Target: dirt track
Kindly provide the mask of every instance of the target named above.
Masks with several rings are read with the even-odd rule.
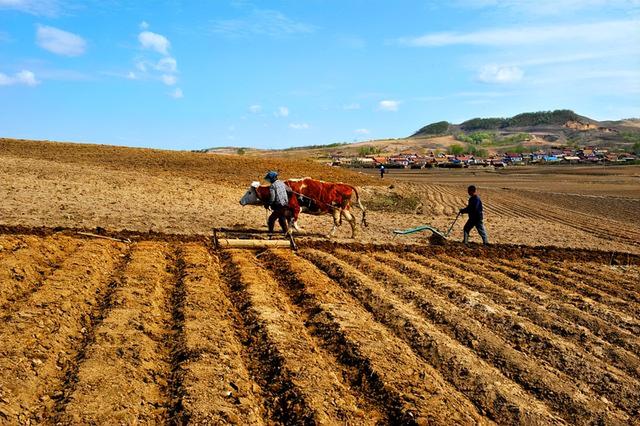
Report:
[[[147,423],[170,422],[257,424],[288,423],[357,424],[395,423],[420,424],[628,424],[638,420],[640,385],[640,275],[637,257],[629,257],[633,266],[609,266],[609,254],[560,249],[495,247],[490,249],[450,247],[381,247],[311,243],[299,251],[212,251],[205,241],[142,237],[131,244],[77,237],[65,232],[45,235],[0,234],[0,307],[0,370],[0,423]]]

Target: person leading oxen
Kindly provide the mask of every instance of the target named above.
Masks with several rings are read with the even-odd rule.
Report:
[[[277,172],[273,171],[269,171],[264,178],[270,183],[269,190],[269,195],[268,206],[271,208],[272,212],[267,221],[269,232],[273,233],[276,220],[278,221],[284,233],[289,233],[289,220],[292,215],[291,209],[289,207],[289,197],[287,193],[287,187],[283,181],[279,180]]]

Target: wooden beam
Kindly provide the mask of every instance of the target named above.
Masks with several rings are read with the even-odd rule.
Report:
[[[262,240],[240,239],[221,239],[217,239],[218,247],[222,249],[227,248],[263,248],[282,247],[291,248],[291,243],[287,240]]]

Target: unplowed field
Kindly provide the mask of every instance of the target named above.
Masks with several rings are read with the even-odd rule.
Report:
[[[295,253],[283,250],[253,251],[245,250],[213,251],[205,239],[150,236],[127,243],[50,232],[40,235],[0,234],[0,424],[101,424],[168,423],[181,424],[293,424],[634,424],[640,420],[640,277],[637,256],[612,258],[605,252],[495,245],[489,248],[406,246],[379,246],[308,243]]]

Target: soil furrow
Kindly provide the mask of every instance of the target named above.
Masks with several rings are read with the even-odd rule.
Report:
[[[636,395],[640,394],[640,387],[637,382],[618,369],[602,363],[602,361],[585,352],[580,345],[575,345],[557,338],[524,318],[515,316],[483,295],[465,289],[463,283],[479,279],[463,269],[459,269],[450,265],[445,265],[435,259],[423,258],[411,255],[412,259],[426,266],[421,268],[422,276],[419,282],[425,286],[436,291],[480,322],[495,333],[511,343],[514,348],[549,365],[586,384],[595,392],[614,402],[617,406],[631,414],[635,413],[640,406]]]
[[[614,345],[620,346],[634,354],[640,354],[640,343],[635,335],[605,321],[600,318],[582,310],[572,304],[557,300],[550,295],[534,287],[526,285],[514,274],[500,270],[492,264],[491,270],[483,260],[471,257],[463,257],[462,261],[473,266],[476,273],[498,283],[506,289],[518,294],[535,303],[542,308],[565,318],[580,326],[585,327],[599,337]]]
[[[640,294],[640,269],[633,266],[611,266],[608,264],[602,264],[594,262],[587,262],[579,264],[565,263],[558,262],[559,265],[564,266],[569,270],[578,274],[583,274],[587,273],[595,279],[600,279],[605,280],[615,287],[621,287],[628,291],[636,294]]]
[[[165,343],[171,323],[170,297],[175,277],[169,270],[174,260],[167,243],[141,242],[134,247],[130,261],[123,272],[122,284],[116,289],[113,299],[113,305],[104,319],[96,329],[94,342],[87,350],[87,355],[78,370],[77,382],[59,418],[62,423],[96,423],[101,424],[128,423],[158,423],[167,421],[172,405],[168,397],[170,386],[171,356]]]
[[[167,289],[170,300],[169,304],[170,320],[170,329],[164,339],[166,348],[169,356],[168,361],[170,368],[166,392],[169,403],[168,414],[168,423],[174,425],[183,425],[189,422],[188,412],[184,408],[184,397],[185,391],[183,383],[185,371],[182,365],[188,356],[185,331],[185,317],[186,289],[184,280],[185,272],[185,262],[182,247],[178,246],[175,252],[173,267],[173,286]]]
[[[492,418],[498,422],[518,423],[545,422],[554,419],[549,409],[500,372],[497,368],[479,358],[469,349],[430,323],[424,321],[421,313],[380,287],[374,290],[380,292],[386,302],[385,315],[391,318],[397,318],[388,324],[398,335],[411,344],[415,351],[438,370],[444,377]],[[365,274],[379,277],[387,272],[385,267],[363,257],[357,259],[346,251],[339,250],[335,254],[348,264],[356,266]],[[371,287],[373,282],[354,272],[345,271],[345,278],[354,286],[354,282]],[[383,280],[390,279],[386,275]]]
[[[255,319],[257,326],[263,330],[273,356],[279,358],[281,366],[280,375],[292,384],[299,396],[299,412],[295,412],[300,421],[323,424],[340,423],[354,424],[365,423],[365,415],[356,397],[334,366],[335,360],[316,345],[306,330],[297,308],[291,305],[288,297],[271,275],[256,262],[252,252],[231,251],[230,256],[242,285],[249,304],[250,315]]]
[[[490,422],[478,414],[475,407],[461,394],[444,381],[434,369],[414,354],[410,346],[376,322],[375,316],[361,308],[357,302],[338,285],[308,262],[287,252],[279,252],[269,264],[292,294],[292,299],[306,311],[308,316],[307,323],[311,330],[321,337],[343,363],[352,366],[358,387],[374,395],[379,402],[385,406],[392,424],[485,424]],[[315,257],[315,251],[305,251],[301,254],[305,257]],[[359,292],[356,288],[347,291]]]
[[[6,257],[11,256],[15,254],[15,252],[29,248],[29,244],[33,244],[37,240],[31,240],[30,236],[24,235],[0,234],[0,262],[3,262]]]
[[[247,354],[247,360],[246,364],[253,378],[261,388],[264,396],[266,412],[266,423],[293,423],[304,424],[311,423],[313,419],[309,409],[300,392],[295,386],[283,366],[283,360],[279,353],[273,349],[273,345],[268,338],[266,330],[258,321],[246,292],[245,284],[240,280],[240,273],[229,252],[221,252],[221,258],[223,269],[222,276],[226,286],[229,290],[229,297],[242,322],[241,327],[244,346]]]
[[[68,365],[74,362],[90,322],[90,315],[99,302],[100,295],[107,291],[110,277],[118,262],[121,245],[103,241],[94,241],[72,257],[67,259],[62,267],[54,272],[45,282],[42,291],[33,294],[30,305],[23,308],[0,327],[0,340],[2,344],[0,351],[0,418],[10,423],[42,422],[44,414],[54,408],[56,399],[63,394],[52,394],[63,385]]]
[[[5,318],[20,307],[24,300],[28,299],[29,295],[38,290],[47,277],[60,267],[65,258],[72,256],[81,244],[79,240],[61,236],[52,236],[44,239],[33,237],[25,237],[25,245],[0,260],[0,313]]]
[[[406,301],[413,304],[428,320],[437,325],[449,335],[474,351],[477,355],[496,366],[508,377],[542,400],[569,421],[577,423],[588,423],[598,420],[617,422],[627,419],[626,415],[601,402],[586,389],[580,389],[571,383],[571,379],[558,371],[539,366],[526,356],[510,347],[505,341],[486,330],[481,324],[469,319],[465,313],[433,292],[394,271],[375,268],[370,264],[366,266],[370,273],[374,273],[379,282]],[[356,270],[348,264],[323,253],[313,253],[318,258],[325,259],[327,272],[333,272],[336,279],[341,279],[344,285],[365,285],[372,287],[377,286],[375,282]],[[390,300],[393,296],[385,293],[384,300]]]
[[[635,236],[630,236],[626,233],[621,232],[615,225],[607,226],[604,220],[599,223],[597,227],[593,227],[593,217],[582,213],[574,212],[567,213],[567,209],[557,208],[553,209],[548,204],[541,212],[546,220],[554,221],[602,238],[607,240],[616,239],[627,244],[636,245],[640,244]],[[521,202],[519,208],[514,209],[536,210],[540,211],[540,205],[532,205],[522,197],[520,197]]]
[[[182,364],[184,375],[182,379],[183,394],[182,403],[186,416],[192,424],[246,424],[259,425],[264,424],[263,419],[265,408],[259,387],[251,378],[242,356],[244,350],[236,331],[240,320],[230,301],[226,296],[227,291],[220,277],[221,267],[217,259],[211,255],[203,245],[195,243],[188,243],[181,246],[184,260],[183,275],[183,283],[185,290],[184,312],[185,354],[186,358]]]
[[[640,306],[640,293],[633,291],[629,291],[622,286],[619,280],[612,280],[611,276],[605,276],[594,273],[593,269],[586,265],[581,267],[567,263],[547,262],[537,258],[528,258],[527,263],[538,268],[544,268],[543,274],[551,279],[571,283],[578,289],[585,287],[586,295],[591,297],[589,293],[593,293],[595,299],[600,301],[599,297],[608,297],[615,298],[609,303],[638,317],[638,306]],[[625,309],[632,308],[632,312]],[[577,268],[577,272],[572,269]]]
[[[570,293],[574,292],[608,307],[610,309],[619,311],[618,315],[622,317],[626,317],[626,320],[640,332],[640,321],[633,318],[640,318],[639,314],[640,310],[638,304],[633,302],[633,300],[623,300],[619,297],[612,295],[600,290],[596,287],[585,284],[584,279],[582,278],[575,279],[568,274],[563,272],[559,273],[553,271],[546,265],[542,262],[536,259],[523,259],[517,262],[509,261],[509,265],[548,281],[563,290],[568,289]]]
[[[99,300],[89,318],[83,337],[76,354],[75,358],[65,366],[64,375],[64,382],[59,388],[52,393],[55,397],[56,404],[50,412],[45,413],[48,422],[56,424],[61,423],[61,417],[71,394],[75,391],[75,386],[78,381],[78,373],[81,364],[87,356],[87,350],[95,341],[95,332],[97,328],[108,314],[113,305],[115,294],[118,288],[122,285],[124,270],[130,261],[132,247],[129,246],[124,254],[120,254],[120,259],[112,274],[104,294],[99,297]]]
[[[610,324],[626,330],[636,336],[640,335],[640,327],[633,318],[628,315],[617,311],[608,306],[579,294],[570,289],[552,283],[535,275],[535,271],[531,272],[526,271],[527,267],[522,264],[527,260],[517,261],[515,265],[508,260],[502,259],[496,259],[493,265],[495,269],[508,275],[522,283],[543,292],[556,299],[565,303],[571,304],[580,310],[586,312],[603,320]]]
[[[640,379],[640,357],[622,348],[615,346],[599,337],[584,327],[571,322],[560,316],[546,310],[515,292],[510,290],[487,278],[486,270],[480,268],[476,265],[471,266],[455,258],[447,256],[442,256],[438,258],[444,267],[440,271],[465,269],[469,268],[473,269],[473,279],[466,280],[461,283],[472,291],[484,294],[491,300],[518,316],[526,317],[535,324],[581,347],[604,362],[611,364],[635,377]],[[388,255],[376,255],[376,257],[391,264],[414,279],[422,279],[424,266],[415,262]]]
[[[517,217],[527,217],[542,220],[546,222],[553,222],[565,225],[580,231],[608,240],[613,236],[626,243],[634,243],[635,241],[625,235],[618,235],[591,226],[591,222],[587,224],[574,221],[575,217],[571,215],[571,219],[567,219],[566,215],[561,214],[549,210],[549,206],[545,206],[544,210],[540,210],[540,206],[535,207],[535,208],[522,203],[518,206],[513,204],[513,200],[511,200],[509,208],[514,212]]]

